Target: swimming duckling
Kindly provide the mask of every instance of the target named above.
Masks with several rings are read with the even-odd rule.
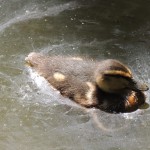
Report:
[[[116,60],[110,59],[99,62],[90,60],[84,60],[77,58],[67,58],[60,56],[56,56],[52,57],[43,55],[39,53],[31,52],[25,60],[29,66],[30,66],[42,76],[56,89],[64,96],[69,98],[76,102],[85,107],[95,107],[108,112],[131,112],[137,110],[141,105],[145,103],[145,96],[143,92],[149,89],[145,84],[140,84],[133,80],[131,71],[125,65],[120,62]]]

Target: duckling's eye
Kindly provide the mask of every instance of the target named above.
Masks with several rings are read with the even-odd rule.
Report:
[[[104,77],[105,81],[111,81],[111,78],[108,76],[106,76]]]

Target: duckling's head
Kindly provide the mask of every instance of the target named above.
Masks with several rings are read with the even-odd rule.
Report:
[[[127,90],[140,91],[145,91],[149,89],[147,85],[143,84],[141,84],[137,82],[133,79],[132,74],[129,68],[120,62],[116,60],[111,59],[107,59],[109,60],[102,61],[98,67],[95,73],[96,84],[97,84],[99,88],[105,92],[111,93],[115,93],[118,94],[122,92]]]

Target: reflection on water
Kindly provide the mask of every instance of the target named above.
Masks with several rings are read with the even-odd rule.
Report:
[[[149,1],[135,0],[128,1],[110,0],[63,0],[7,0],[9,1],[2,0],[0,4],[0,84],[0,125],[1,129],[0,140],[0,145],[1,149],[11,150],[25,150],[29,149],[38,150],[44,149],[69,150],[75,149],[98,150],[119,150],[134,149],[132,150],[145,149],[150,149],[149,139],[150,141],[150,121],[149,117],[150,113],[150,109],[139,110],[133,113],[127,114],[111,114],[92,109],[86,110],[75,104],[67,99],[62,97],[58,92],[47,85],[46,81],[24,66],[24,58],[32,51],[40,52],[51,55],[57,54],[79,56],[102,60],[100,59],[113,58],[118,59],[129,65],[137,79],[146,82],[150,87],[150,52],[149,48],[150,30],[150,16]],[[147,101],[149,104],[149,92],[146,92]],[[96,113],[96,118],[92,115]]]

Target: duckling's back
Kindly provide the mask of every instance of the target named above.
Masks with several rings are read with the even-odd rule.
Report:
[[[48,57],[39,53],[33,53],[35,52],[31,53],[30,53],[26,59],[26,62],[33,68],[41,75],[45,77],[46,79],[50,77],[51,76],[55,76],[55,77],[59,74],[60,74],[66,78],[68,77],[70,78],[74,78],[74,80],[78,80],[77,79],[85,82],[92,81],[94,76],[94,70],[96,69],[97,63],[91,60],[83,60],[80,58],[73,57],[73,58],[66,57],[60,56]]]

